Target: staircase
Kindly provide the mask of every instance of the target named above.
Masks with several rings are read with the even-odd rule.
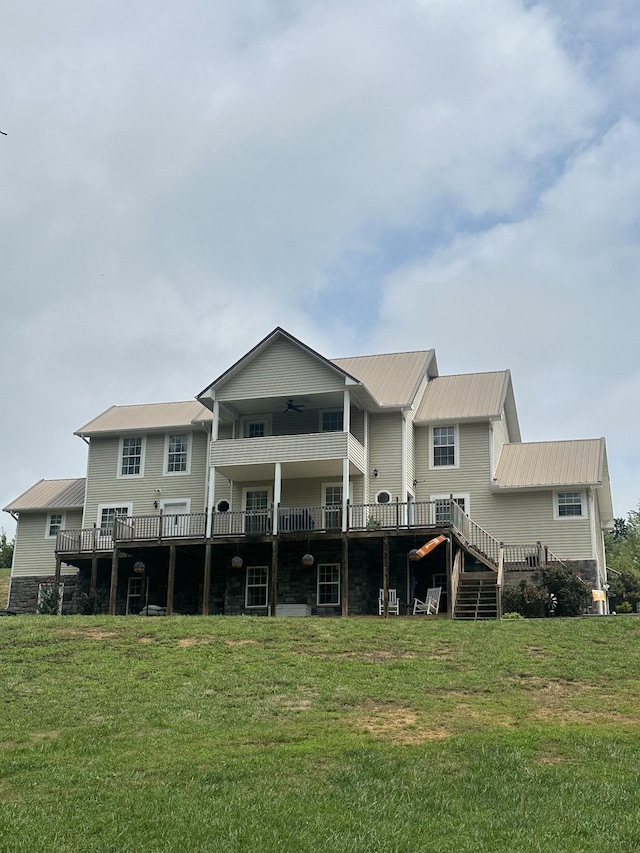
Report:
[[[461,572],[459,576],[455,605],[454,618],[460,620],[498,619],[498,597],[497,576],[495,572],[487,571],[485,572]]]

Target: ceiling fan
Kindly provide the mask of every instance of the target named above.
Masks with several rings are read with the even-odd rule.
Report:
[[[286,406],[284,413],[291,411],[301,413],[303,408],[304,408],[304,404],[294,404],[294,401],[291,399],[287,401]]]

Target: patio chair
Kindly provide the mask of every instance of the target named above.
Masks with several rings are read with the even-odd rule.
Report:
[[[399,602],[396,589],[388,589],[388,615],[399,615]],[[378,602],[379,606],[379,615],[384,615],[384,589],[379,589],[379,598]]]
[[[442,587],[428,588],[425,600],[423,601],[417,598],[414,599],[413,615],[423,613],[427,615],[435,615],[438,613]]]

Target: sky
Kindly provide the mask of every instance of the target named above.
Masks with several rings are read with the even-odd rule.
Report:
[[[87,446],[72,432],[112,405],[190,399],[278,325],[328,357],[435,348],[441,374],[511,369],[523,441],[606,437],[615,515],[624,516],[640,502],[640,21],[635,0],[323,0],[136,0],[25,0],[5,8],[0,36],[0,148],[0,507],[42,478],[84,477]],[[4,512],[0,525],[12,536],[13,520]]]

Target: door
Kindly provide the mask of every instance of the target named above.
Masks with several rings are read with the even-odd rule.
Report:
[[[187,501],[166,501],[162,503],[163,517],[162,535],[169,538],[185,536],[189,536],[189,507]]]
[[[245,533],[252,534],[265,534],[270,532],[269,513],[269,489],[248,489],[245,493]]]
[[[342,529],[342,512],[343,490],[342,485],[334,484],[328,484],[324,486],[324,497],[323,501],[324,511],[324,525],[325,529],[338,530]]]

